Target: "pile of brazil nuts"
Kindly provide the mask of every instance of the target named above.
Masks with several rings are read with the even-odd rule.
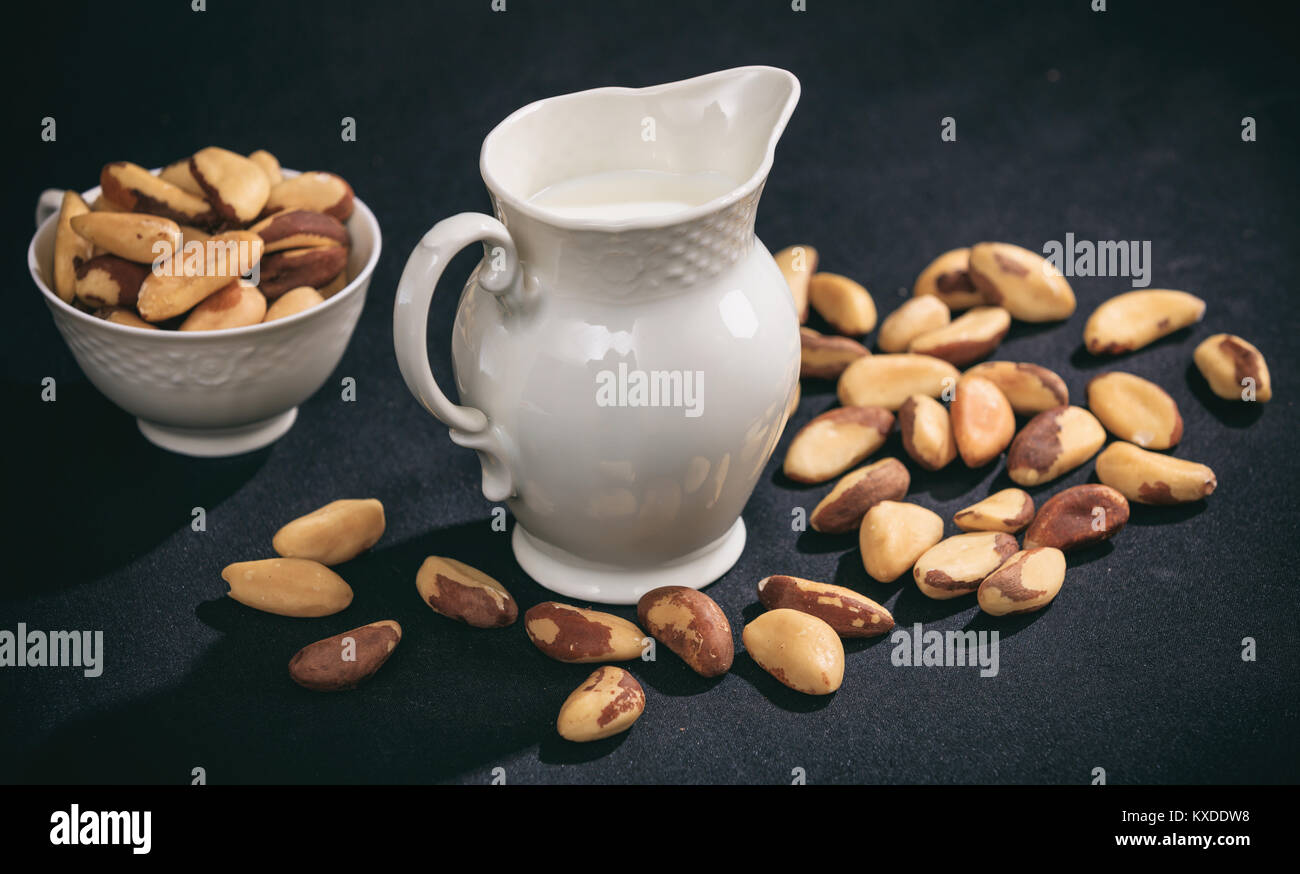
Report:
[[[350,238],[344,224],[354,210],[351,185],[337,175],[318,171],[285,178],[276,157],[263,149],[246,156],[219,147],[207,147],[154,173],[129,162],[113,162],[102,167],[100,194],[90,206],[75,191],[64,192],[55,236],[53,286],[60,300],[107,320],[140,328],[188,331],[229,329],[268,322],[304,311],[324,301],[346,285]],[[259,266],[257,285],[241,279]]]
[[[943,600],[973,595],[981,610],[995,617],[1043,610],[1061,592],[1067,573],[1066,553],[1110,540],[1128,524],[1131,504],[1166,505],[1202,500],[1218,483],[1210,467],[1167,454],[1183,437],[1184,423],[1176,402],[1156,383],[1123,371],[1104,372],[1087,385],[1087,407],[1071,405],[1064,379],[1044,366],[1026,362],[988,361],[1013,321],[1060,321],[1074,313],[1075,296],[1064,278],[1034,252],[1005,243],[983,243],[943,254],[919,274],[912,297],[881,322],[875,355],[860,340],[877,326],[876,306],[867,289],[845,276],[816,272],[817,252],[810,246],[793,246],[777,254],[802,322],[813,308],[837,334],[803,328],[802,377],[838,380],[839,407],[811,419],[789,442],[782,470],[795,483],[833,483],[808,517],[814,531],[857,538],[865,573],[884,584],[908,575],[925,597]],[[556,661],[595,668],[559,706],[555,730],[571,742],[595,741],[627,731],[645,711],[646,693],[631,671],[615,663],[641,662],[656,641],[703,678],[728,673],[736,657],[735,637],[725,611],[703,591],[666,585],[641,596],[634,621],[584,606],[544,600],[523,613],[524,633],[539,652]],[[765,610],[741,629],[745,654],[783,685],[806,695],[831,695],[843,684],[846,666],[843,640],[887,634],[896,623],[888,609],[851,588],[775,573],[756,582],[756,597]],[[277,558],[231,564],[223,572],[231,597],[251,607],[288,616],[313,617],[334,614],[349,606],[353,591],[331,568],[371,547],[384,532],[383,508],[377,500],[341,500],[288,523],[272,539]],[[1039,506],[1024,488],[1003,488],[958,511],[951,520],[960,533],[945,536],[945,519],[908,497],[912,474],[900,458],[871,459],[896,426],[910,462],[932,472],[956,464],[981,469],[1005,456],[1008,477],[1019,486],[1040,487],[1095,459],[1098,482],[1061,489]],[[1120,294],[1099,306],[1085,326],[1085,345],[1095,356],[1129,352],[1203,319],[1205,302],[1181,291],[1153,290]],[[431,555],[419,566],[415,582],[420,599],[441,616],[481,629],[509,628],[519,620],[519,605],[501,582],[459,559]],[[288,673],[301,686],[326,692],[354,688],[381,668],[403,635],[398,622],[382,619],[309,645],[292,656]],[[1215,394],[1226,399],[1268,401],[1272,386],[1262,353],[1238,336],[1217,333],[1197,346],[1193,360]]]

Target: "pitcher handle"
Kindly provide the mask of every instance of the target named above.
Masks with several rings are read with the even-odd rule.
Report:
[[[511,290],[518,282],[517,248],[504,225],[488,215],[469,212],[450,217],[432,226],[409,256],[398,286],[394,310],[394,344],[399,367],[409,390],[434,417],[450,428],[453,442],[477,450],[483,467],[482,492],[489,501],[502,501],[516,492],[499,440],[486,414],[481,409],[452,403],[435,382],[427,352],[427,315],[439,279],[449,260],[460,250],[476,242],[484,243],[484,262],[477,281],[482,288],[499,296]]]

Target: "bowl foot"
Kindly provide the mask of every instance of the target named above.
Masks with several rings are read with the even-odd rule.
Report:
[[[198,457],[224,457],[250,452],[265,447],[283,436],[294,424],[298,412],[295,407],[279,415],[243,426],[224,428],[184,428],[168,426],[137,419],[139,430],[153,445],[184,455]]]
[[[720,538],[702,548],[667,564],[648,568],[629,568],[588,561],[543,541],[526,531],[522,525],[516,524],[512,536],[513,552],[520,566],[543,587],[577,600],[608,604],[634,605],[644,593],[659,586],[675,585],[699,589],[716,580],[730,569],[742,553],[746,540],[746,529],[742,519],[737,519],[734,525]]]

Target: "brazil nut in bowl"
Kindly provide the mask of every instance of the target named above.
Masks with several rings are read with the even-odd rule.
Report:
[[[282,436],[295,422],[298,406],[320,389],[340,361],[359,318],[381,246],[381,233],[374,215],[360,199],[351,198],[351,209],[342,222],[350,239],[345,268],[328,287],[285,290],[253,324],[207,331],[212,322],[201,304],[157,325],[146,323],[133,306],[103,306],[104,296],[92,296],[93,305],[66,290],[72,280],[68,266],[56,277],[56,243],[65,191],[47,190],[37,208],[37,230],[28,249],[29,270],[74,358],[91,383],[113,402],[135,418],[146,439],[163,448],[191,456],[227,456],[262,448]],[[84,192],[81,202],[69,193],[66,201],[79,203],[82,215],[130,211],[105,205],[100,186]],[[265,309],[265,298],[252,283],[230,281],[226,296],[255,295]],[[86,259],[77,258],[76,283],[93,281],[86,264],[97,260],[86,246]],[[166,210],[166,205],[141,198],[140,213]],[[257,242],[263,284],[272,268],[260,254],[263,244]],[[291,294],[313,300],[278,307]],[[207,310],[219,309],[221,293],[213,293]],[[304,175],[276,167],[286,181]],[[182,225],[186,234],[207,235]],[[112,287],[112,264],[104,273]]]

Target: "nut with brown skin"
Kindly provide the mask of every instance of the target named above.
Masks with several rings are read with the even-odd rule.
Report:
[[[273,186],[280,183],[283,179],[281,164],[273,154],[265,150],[258,150],[248,155],[249,159],[261,169],[267,177],[269,185]]]
[[[637,613],[640,624],[657,640],[683,659],[692,670],[704,677],[720,676],[730,669],[734,656],[734,644],[730,626],[721,608],[707,595],[694,589],[680,586],[664,586],[645,593],[638,602]]]
[[[773,575],[760,580],[757,587],[760,601],[768,610],[785,608],[807,613],[825,622],[842,638],[861,638],[877,636],[889,632],[894,626],[894,620],[888,610],[874,601],[848,588],[785,575]]]
[[[849,337],[825,335],[806,327],[800,327],[801,347],[801,359],[800,378],[837,379],[848,365],[859,358],[870,355],[869,349]]]
[[[743,628],[742,638],[747,651],[757,664],[787,687],[809,695],[831,694],[841,686],[844,669],[844,650],[840,637],[830,625],[814,615],[788,608],[776,608],[760,615]]]
[[[498,628],[512,625],[518,617],[517,604],[505,587],[492,577],[455,559],[430,555],[422,564],[417,574],[416,584],[421,597],[435,612],[478,628]]]
[[[284,616],[308,618],[331,615],[345,609],[352,601],[353,591],[340,576],[318,562],[296,558],[275,558],[233,563],[223,568],[222,577],[230,587],[229,597],[252,608]]]
[[[529,639],[542,653],[555,660],[568,663],[587,663],[605,661],[626,661],[640,658],[649,639],[645,633],[632,622],[609,613],[580,608],[554,601],[546,601],[533,606],[524,614],[524,626]]]
[[[893,413],[878,407],[839,407],[815,417],[796,433],[787,450],[783,466],[784,474],[793,481],[804,483],[820,483],[837,476],[862,461],[882,446],[893,425]]]
[[[343,246],[331,245],[317,247],[274,252],[264,258],[261,265],[261,278],[259,286],[268,299],[273,301],[289,290],[305,285],[317,288],[325,286],[346,267],[349,250]]]
[[[1046,546],[1068,551],[1093,545],[1112,538],[1125,526],[1129,518],[1129,505],[1123,494],[1107,485],[1095,484],[1084,484],[1066,489],[1052,496],[1039,510],[1024,536],[1025,549]]]
[[[354,689],[374,675],[388,659],[401,639],[402,629],[396,621],[386,620],[371,623],[308,645],[297,652],[289,662],[289,676],[299,685],[314,691],[341,691]]]
[[[809,286],[809,297],[812,306],[832,328],[840,334],[856,336],[868,333],[875,328],[877,317],[874,301],[865,287],[849,278],[838,274],[822,272],[813,274]]]
[[[378,499],[342,499],[333,501],[282,526],[275,534],[272,543],[274,550],[281,556],[313,559],[328,566],[337,565],[350,560],[373,546],[381,538],[386,526],[384,507]]]
[[[1097,453],[1105,442],[1106,433],[1100,422],[1088,411],[1075,406],[1060,406],[1039,414],[1029,421],[1011,443],[1007,457],[1007,472],[1012,481],[1022,486],[1033,486],[1048,482],[1080,466]]]
[[[1054,266],[1040,255],[1025,248],[1005,243],[983,242],[970,249],[969,270],[973,283],[983,294],[987,303],[1005,308],[1015,320],[1029,322],[1062,321],[1074,313],[1076,305],[1075,296],[1068,282]]]
[[[1199,344],[1194,353],[1194,363],[1215,395],[1226,400],[1267,402],[1272,398],[1270,374],[1264,357],[1256,347],[1239,336],[1223,333],[1211,336]]]
[[[906,495],[910,482],[910,475],[905,466],[895,458],[885,458],[851,472],[842,477],[828,494],[819,502],[810,515],[809,522],[814,531],[829,534],[839,534],[857,530],[866,512],[873,506],[883,500],[900,500]]]
[[[256,163],[240,154],[217,147],[207,147],[195,153],[190,159],[190,172],[214,208],[225,220],[244,225],[256,219],[266,204],[271,188],[267,175]]]
[[[981,306],[972,309],[943,327],[922,334],[913,339],[908,348],[909,352],[934,356],[956,365],[961,366],[986,357],[995,351],[1009,330],[1011,322],[1009,313],[1000,307]]]
[[[1011,444],[1015,431],[1015,418],[1011,405],[999,388],[992,382],[981,377],[967,375],[959,379],[950,411],[954,441],[964,463],[971,468],[979,468],[993,461]]]
[[[1017,488],[1006,488],[958,512],[954,517],[954,523],[964,531],[989,531],[1015,534],[1028,526],[1034,517],[1035,507],[1033,499],[1027,492]]]
[[[172,184],[193,195],[206,199],[206,195],[190,170],[190,158],[187,157],[164,167],[158,177]]]
[[[205,298],[229,285],[231,281],[250,271],[261,258],[263,242],[259,236],[247,231],[232,231],[213,236],[203,245],[201,253],[183,250],[162,265],[154,267],[141,285],[137,305],[140,315],[149,322],[159,322],[185,313]]]
[[[272,186],[264,209],[267,214],[290,209],[302,209],[329,214],[340,221],[346,221],[353,212],[353,190],[345,180],[335,174],[323,172],[308,172],[295,177],[287,178]]]
[[[149,323],[140,318],[133,309],[121,307],[106,307],[98,310],[93,314],[97,317],[116,324],[153,330],[160,330],[157,326]]]
[[[898,410],[914,393],[936,398],[954,389],[961,374],[954,366],[943,360],[926,355],[904,354],[874,355],[858,359],[846,368],[837,385],[837,396],[844,406],[877,406],[889,410]]]
[[[1212,469],[1205,465],[1146,450],[1125,442],[1116,442],[1107,447],[1098,457],[1096,463],[1097,476],[1104,484],[1117,490],[1130,501],[1144,504],[1165,505],[1199,501],[1215,491],[1217,479]]]
[[[907,351],[909,345],[915,338],[944,327],[951,322],[951,314],[949,309],[934,293],[909,299],[881,322],[877,343],[882,352],[899,353]]]
[[[275,300],[268,308],[263,321],[270,322],[300,313],[324,302],[324,297],[315,289],[308,286],[303,286],[285,293]]]
[[[1058,374],[1038,364],[1004,361],[993,361],[976,365],[964,372],[968,376],[979,376],[993,382],[1003,392],[1016,414],[1032,416],[1047,410],[1069,403],[1068,387]]]
[[[809,313],[809,286],[811,277],[816,271],[818,260],[818,251],[809,245],[794,245],[781,250],[773,256],[785,279],[790,288],[799,322],[801,325],[807,320]]]
[[[328,299],[346,287],[348,283],[348,273],[346,268],[332,280],[323,286],[317,287],[322,297]]]
[[[242,280],[234,280],[196,305],[179,327],[180,331],[200,331],[225,330],[259,324],[264,319],[267,309],[266,299],[256,287]]]
[[[606,738],[628,730],[644,712],[645,702],[644,691],[636,679],[628,672],[615,666],[602,666],[590,675],[579,688],[569,695],[561,707],[556,723],[557,731],[565,739],[575,742],[589,742]]]
[[[142,264],[152,264],[156,259],[170,257],[180,250],[182,239],[181,230],[175,222],[161,217],[138,213],[90,212],[73,218],[72,229],[96,246],[113,255]]]
[[[134,307],[137,301],[139,290],[149,273],[149,266],[104,253],[79,263],[75,275],[75,293],[77,298],[89,305],[99,307]]]
[[[1172,397],[1156,384],[1132,374],[1117,371],[1094,377],[1087,386],[1088,406],[1109,432],[1121,439],[1150,449],[1168,449],[1180,442],[1183,432],[1183,421],[1177,404]]]
[[[325,246],[347,246],[351,243],[348,232],[342,223],[327,214],[298,209],[277,212],[258,222],[248,229],[262,237],[266,253],[295,249]]]
[[[914,297],[934,295],[951,310],[958,311],[988,303],[984,295],[975,285],[969,272],[970,249],[964,247],[951,250],[940,255],[921,272],[914,283],[913,292]]]
[[[64,191],[59,218],[56,226],[53,268],[53,283],[56,294],[66,303],[71,303],[75,295],[77,264],[92,258],[94,245],[77,233],[71,225],[72,219],[89,213],[90,209],[80,195],[72,191]]]
[[[978,603],[984,612],[996,616],[1027,613],[1043,609],[1059,594],[1065,578],[1066,566],[1065,558],[1060,550],[1048,547],[1026,549],[1013,555],[981,583],[977,592]]]
[[[1089,317],[1084,328],[1085,347],[1094,355],[1117,355],[1137,350],[1167,335],[1200,321],[1205,313],[1206,301],[1185,292],[1172,290],[1138,290],[1117,295],[1102,303]]]
[[[923,553],[943,538],[943,520],[932,511],[912,503],[888,501],[882,501],[873,506],[864,516],[859,535],[859,543],[865,571],[874,579],[883,583],[892,582],[911,568]]]
[[[152,174],[141,166],[128,162],[113,162],[104,166],[100,179],[103,193],[109,200],[127,210],[160,216],[180,223],[211,229],[220,222],[220,217],[206,200]]]
[[[977,532],[957,535],[944,539],[923,553],[917,560],[913,568],[913,576],[919,590],[927,597],[938,600],[947,600],[975,592],[986,577],[1002,565],[1004,561],[1020,549],[1013,535],[999,532]]]
[[[900,407],[897,418],[904,449],[911,458],[927,470],[935,471],[944,467],[955,459],[957,450],[949,411],[938,401],[925,395],[913,395]]]

